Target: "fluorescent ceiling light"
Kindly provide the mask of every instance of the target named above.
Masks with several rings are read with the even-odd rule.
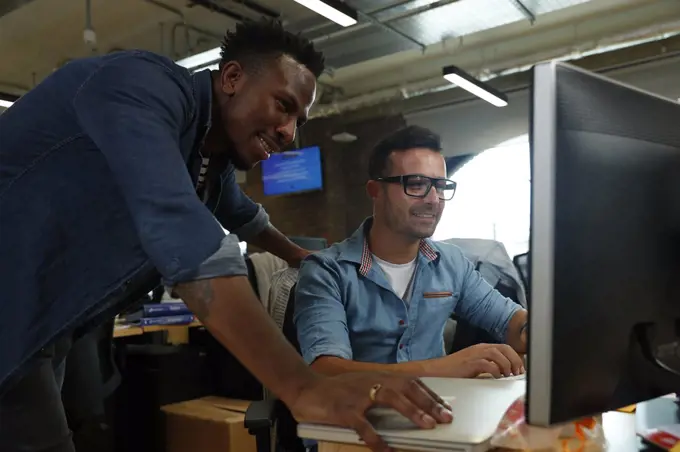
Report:
[[[508,99],[506,95],[485,83],[478,80],[456,66],[448,66],[443,69],[443,77],[448,81],[488,102],[497,107],[505,107],[508,103]]]
[[[306,7],[311,10],[344,27],[348,27],[357,23],[357,13],[351,8],[340,1],[332,0],[294,0],[299,4]]]
[[[0,107],[7,108],[8,108],[13,105],[14,102],[2,99],[0,99]]]
[[[179,65],[184,67],[188,69],[192,69],[198,67],[207,65],[219,61],[221,57],[220,58],[221,47],[217,47],[212,49],[205,51],[195,55],[190,56],[176,62]]]

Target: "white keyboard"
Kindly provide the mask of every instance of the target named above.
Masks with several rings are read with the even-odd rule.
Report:
[[[505,377],[498,378],[497,380],[522,380],[526,379],[526,373],[523,374]]]

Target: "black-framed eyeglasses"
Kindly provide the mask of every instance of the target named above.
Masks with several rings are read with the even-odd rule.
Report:
[[[424,198],[429,194],[432,187],[435,187],[436,192],[440,200],[448,201],[452,199],[455,193],[457,185],[454,181],[443,178],[434,178],[421,175],[403,175],[399,176],[381,177],[374,180],[379,182],[390,183],[397,183],[402,185],[405,194],[412,197],[420,198]]]

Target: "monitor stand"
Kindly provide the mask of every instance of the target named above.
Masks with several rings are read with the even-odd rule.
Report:
[[[680,393],[680,340],[675,336],[655,334],[652,326],[645,326],[639,325],[634,331],[629,350],[629,365],[630,378],[639,389],[644,388],[649,394],[648,399],[672,393]]]

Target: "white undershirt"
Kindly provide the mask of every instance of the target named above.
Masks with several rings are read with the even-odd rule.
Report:
[[[374,255],[373,257],[383,271],[386,278],[397,295],[401,298],[405,300],[410,297],[405,297],[407,291],[410,285],[416,266],[416,259],[413,260],[405,264],[395,264],[381,259]]]

